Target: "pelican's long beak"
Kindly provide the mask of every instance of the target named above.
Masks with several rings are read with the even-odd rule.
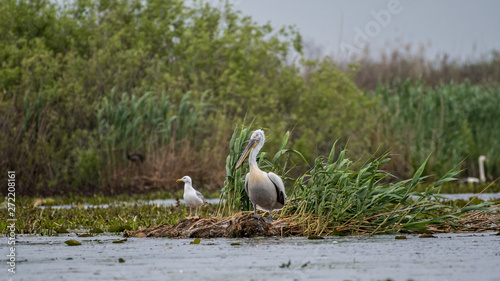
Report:
[[[184,180],[180,179],[177,179],[176,182],[182,182]]]
[[[258,140],[252,139],[251,139],[246,147],[236,165],[235,170],[241,165],[250,152],[259,142]]]

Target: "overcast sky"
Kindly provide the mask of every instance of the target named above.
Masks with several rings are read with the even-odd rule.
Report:
[[[424,45],[426,50],[425,55],[430,59],[439,54],[447,53],[453,58],[464,60],[476,58],[488,53],[493,49],[500,50],[500,1],[458,0],[367,0],[363,1],[345,0],[230,0],[244,15],[249,15],[261,25],[269,21],[276,28],[286,25],[295,25],[303,36],[305,42],[312,42],[322,50],[324,54],[342,56],[358,52],[361,45],[368,42],[372,50],[392,49],[407,43],[412,44],[412,50],[416,52],[420,45]]]

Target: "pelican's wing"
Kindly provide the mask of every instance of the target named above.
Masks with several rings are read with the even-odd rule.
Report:
[[[280,204],[284,205],[286,197],[285,188],[282,179],[277,175],[274,173],[270,172],[267,174],[269,178],[273,183],[276,189],[277,195],[277,202],[282,203]]]
[[[249,173],[247,173],[245,179],[245,190],[248,196],[249,193],[248,192],[248,185]]]
[[[206,202],[205,198],[204,197],[199,191],[195,190],[196,192],[197,197],[201,199],[203,202],[204,205]]]

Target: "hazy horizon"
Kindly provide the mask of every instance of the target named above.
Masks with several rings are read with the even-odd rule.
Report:
[[[412,53],[416,53],[423,45],[425,58],[432,59],[445,54],[461,61],[473,60],[483,57],[500,48],[500,37],[497,32],[500,28],[500,1],[442,0],[438,2],[429,0],[414,1],[408,0],[377,0],[371,1],[325,0],[307,1],[293,0],[275,0],[271,1],[257,0],[230,0],[238,10],[260,24],[270,23],[275,29],[285,25],[295,25],[303,37],[305,45],[309,48],[308,52],[319,53],[323,55],[332,55],[338,58],[348,58],[349,53],[360,52],[365,43],[369,44],[372,54],[377,55],[382,51],[401,49],[409,43]]]

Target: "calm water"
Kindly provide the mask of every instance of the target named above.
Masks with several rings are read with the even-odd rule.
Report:
[[[388,235],[369,237],[332,237],[322,240],[309,240],[305,238],[203,239],[199,245],[189,244],[194,239],[130,238],[121,245],[111,242],[122,237],[105,235],[89,238],[79,238],[72,235],[61,237],[35,237],[23,236],[18,238],[16,274],[7,273],[7,265],[3,262],[2,280],[86,280],[293,280],[500,280],[500,237],[491,233],[481,234],[438,234],[436,238],[421,238],[409,234],[405,240],[398,240]],[[70,247],[63,243],[69,239],[75,239],[82,242],[81,246]],[[7,238],[0,238],[0,243],[6,246]],[[241,245],[230,245],[236,242]]]
[[[488,234],[441,234],[434,238],[420,238],[410,234],[406,240],[397,240],[392,236],[358,237],[329,237],[323,240],[309,240],[302,238],[205,239],[198,245],[190,245],[191,239],[141,238],[129,238],[125,243],[117,244],[111,242],[123,237],[108,235],[99,235],[95,237],[81,238],[73,234],[58,237],[18,236],[16,248],[16,274],[7,273],[8,265],[3,263],[5,273],[0,280],[106,280],[312,280],[486,280],[500,280],[500,235]],[[447,198],[468,200],[477,194],[442,194]],[[176,200],[155,200],[142,202],[146,204],[173,205]],[[75,239],[82,242],[82,246],[70,247],[63,242],[69,239]],[[500,193],[478,195],[485,200],[500,198]],[[3,255],[8,253],[7,238],[0,238]],[[210,204],[217,204],[219,199],[209,199]],[[74,206],[68,205],[55,208],[69,208]],[[235,242],[241,245],[230,245]],[[126,262],[118,262],[120,258]]]

